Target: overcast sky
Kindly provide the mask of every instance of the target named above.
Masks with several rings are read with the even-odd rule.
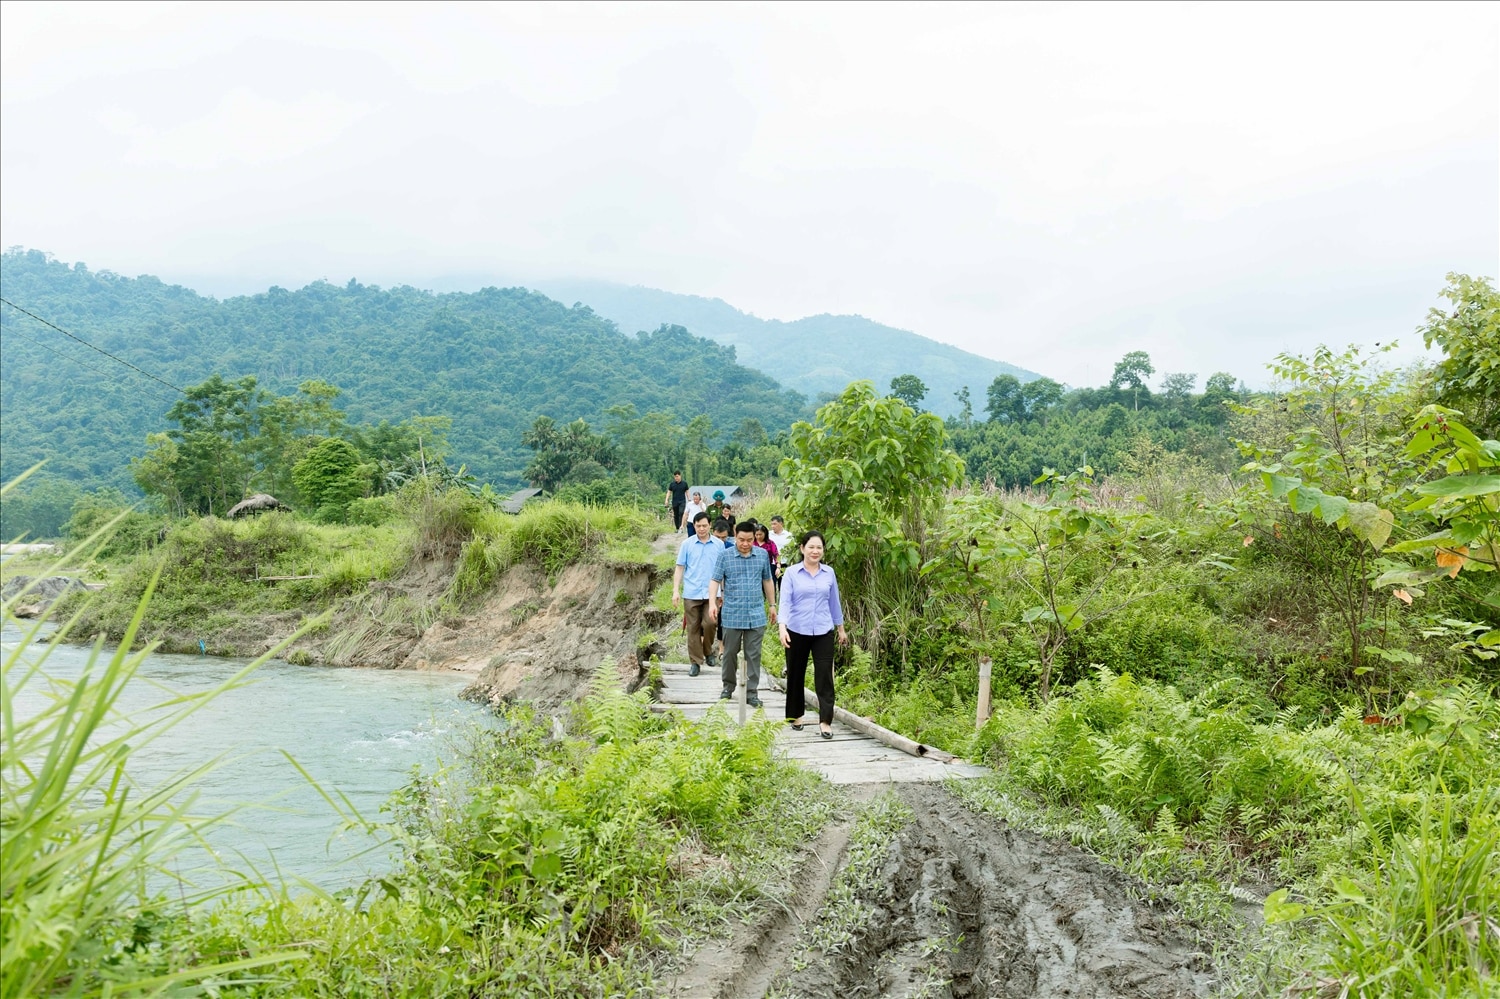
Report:
[[[1160,371],[1231,371],[1256,383],[1275,352],[1400,337],[1406,346],[1449,271],[1500,272],[1500,5],[1482,4],[897,6],[886,4],[581,6],[23,4],[0,7],[0,240],[126,274],[150,273],[218,295],[327,280],[473,287],[554,277],[598,278],[720,298],[765,318],[853,312],[1078,384],[1100,383],[1125,350],[1148,349]]]

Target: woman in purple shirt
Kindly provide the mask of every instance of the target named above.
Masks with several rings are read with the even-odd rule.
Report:
[[[804,561],[786,568],[782,582],[779,616],[780,639],[786,650],[786,719],[793,729],[800,731],[803,726],[805,678],[809,653],[813,660],[821,737],[831,740],[834,705],[833,665],[835,633],[840,644],[848,643],[835,574],[831,568],[822,564],[824,540],[820,532],[811,531],[804,536],[800,549]]]

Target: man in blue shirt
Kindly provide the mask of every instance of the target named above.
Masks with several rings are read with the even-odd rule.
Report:
[[[710,583],[720,557],[724,551],[722,542],[711,535],[709,518],[707,512],[698,512],[693,519],[694,535],[679,545],[673,579],[673,607],[684,606],[691,676],[697,676],[705,662],[716,667],[720,664],[712,654],[717,628],[715,617],[709,610]]]
[[[733,698],[737,682],[737,655],[743,646],[746,663],[747,704],[753,708],[762,706],[758,696],[761,662],[761,646],[767,622],[767,606],[773,623],[776,619],[774,577],[767,552],[754,545],[754,523],[737,524],[734,549],[723,551],[711,578],[709,594],[709,613],[722,619],[725,651],[721,676],[723,684],[721,699]],[[722,591],[723,608],[716,604]]]

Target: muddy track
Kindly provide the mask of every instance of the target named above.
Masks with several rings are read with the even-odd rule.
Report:
[[[763,957],[784,969],[774,973],[770,995],[854,999],[909,997],[1059,997],[1156,999],[1207,995],[1214,981],[1210,962],[1173,918],[1132,899],[1127,876],[1103,866],[1078,849],[969,812],[942,788],[910,783],[897,791],[915,813],[915,819],[891,842],[877,885],[860,900],[867,907],[853,940],[832,954],[809,952],[795,940],[783,954]],[[766,996],[762,975],[717,995]]]
[[[664,994],[675,999],[730,999],[741,996],[764,996],[781,967],[780,958],[791,951],[807,923],[814,918],[840,864],[853,827],[851,820],[829,824],[806,856],[797,877],[798,889],[791,899],[755,923],[740,927],[728,941],[709,941],[694,954],[689,964],[674,976]]]

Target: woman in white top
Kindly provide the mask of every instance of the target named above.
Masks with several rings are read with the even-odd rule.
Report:
[[[768,537],[777,547],[779,554],[779,565],[775,567],[776,583],[779,591],[784,567],[793,563],[796,546],[793,536],[786,530],[783,518],[778,515],[771,518]]]
[[[687,535],[692,537],[693,531],[693,520],[696,514],[707,509],[700,491],[693,491],[685,509],[684,521]]]

